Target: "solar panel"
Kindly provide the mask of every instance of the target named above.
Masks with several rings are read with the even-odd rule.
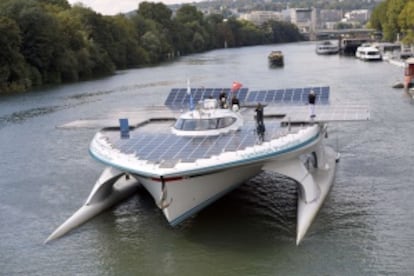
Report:
[[[291,103],[292,102],[292,98],[293,90],[291,89],[286,89],[283,97],[283,102],[287,103]]]
[[[230,134],[213,137],[183,137],[174,135],[167,129],[165,124],[158,125],[150,123],[147,128],[138,128],[132,131],[129,140],[121,139],[118,131],[111,131],[105,133],[113,145],[124,153],[129,154],[134,154],[138,159],[147,161],[156,164],[163,164],[166,166],[173,166],[178,162],[193,162],[198,159],[205,158],[209,158],[227,151],[234,151],[243,149],[255,145],[257,141],[257,136],[255,130],[255,122],[252,120],[246,122],[245,127],[239,131]],[[267,130],[265,134],[272,138],[280,129],[280,120],[265,121]]]
[[[265,97],[264,101],[267,103],[269,103],[273,102],[275,91],[276,90],[270,90]]]
[[[256,91],[252,91],[254,92],[250,92],[247,98],[247,102],[256,102],[256,97],[258,92]]]
[[[244,103],[245,100],[247,95],[248,89],[249,88],[242,88],[237,92],[236,92],[237,94],[236,95],[240,102],[243,103]]]
[[[280,102],[282,100],[284,92],[284,90],[277,90],[274,98],[274,102]]]
[[[247,88],[242,88],[236,92],[231,92],[231,88],[191,88],[191,93],[194,103],[196,103],[204,99],[211,98],[218,99],[220,94],[224,91],[231,98],[233,94],[238,98],[241,104],[255,104],[259,102],[269,104],[275,103],[279,104],[300,105],[307,103],[310,91],[314,91],[316,98],[316,104],[328,104],[329,102],[330,89],[327,85],[322,87],[314,87],[294,88],[251,91]],[[172,88],[165,102],[165,105],[171,108],[188,108],[190,100],[190,97],[187,93],[187,88]]]
[[[316,117],[312,121],[319,122],[351,121],[360,121],[369,120],[370,114],[368,106],[344,103],[338,106],[334,105],[320,105],[315,108]],[[282,120],[286,122],[306,122],[310,120],[308,106],[304,105],[300,106],[270,106],[266,107],[265,111],[266,115],[283,114],[285,115]]]
[[[177,97],[178,92],[178,88],[173,88],[168,96],[165,102],[165,105],[168,105],[174,102],[176,95]]]
[[[316,104],[329,104],[329,87],[306,87],[304,88],[290,88],[286,89],[270,90],[250,91],[247,96],[245,102],[252,104],[260,102],[264,102],[268,104],[275,103],[282,104],[280,103],[293,105],[297,104],[301,105],[308,102],[308,96],[311,90],[315,91],[316,97]]]

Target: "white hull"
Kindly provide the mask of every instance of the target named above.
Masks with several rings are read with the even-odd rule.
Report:
[[[328,49],[316,49],[316,53],[320,55],[330,55],[337,54],[339,52],[339,48],[335,47],[334,48]]]
[[[164,179],[164,189],[161,179],[144,177],[134,174],[141,184],[147,189],[154,199],[156,203],[163,212],[167,220],[171,225],[175,225],[179,223],[221,197],[263,170],[272,170],[283,174],[284,172],[273,168],[271,164],[280,162],[285,163],[289,160],[298,160],[299,156],[305,154],[316,151],[324,136],[320,133],[315,140],[303,146],[290,151],[263,159],[259,159],[253,163],[243,165],[239,165],[224,169],[219,169],[215,171],[192,176],[190,175],[180,178]],[[297,169],[297,163],[292,168]],[[268,149],[271,150],[270,143]],[[275,153],[278,151],[273,149]]]
[[[262,163],[256,163],[256,164],[222,170],[204,175],[168,181],[165,182],[164,197],[161,181],[137,176],[135,176],[150,193],[159,207],[161,208],[168,222],[172,225],[176,225],[234,189],[247,180],[261,172]]]
[[[319,188],[319,196],[314,200],[310,202],[306,202],[305,198],[300,194],[299,194],[297,206],[297,238],[296,242],[298,245],[304,237],[315,217],[325,200],[333,184],[337,159],[337,153],[330,148],[325,146],[325,163],[318,169],[310,172],[314,180],[317,184]]]
[[[84,205],[80,208],[69,218],[62,224],[46,239],[45,243],[58,238],[103,212],[103,211],[124,200],[135,193],[136,193],[139,183],[133,178],[126,175],[122,172],[108,166],[103,172],[97,181],[88,198]]]
[[[330,42],[323,42],[325,43],[318,44],[316,47],[316,53],[320,55],[326,55],[337,54],[339,51],[339,46],[334,44]]]
[[[362,47],[358,47],[355,56],[359,59],[365,61],[380,61],[382,60],[382,56],[379,50],[374,47],[368,47],[360,46]]]
[[[360,56],[359,59],[365,61],[381,61],[382,59],[382,57],[381,56],[369,57],[364,56]]]

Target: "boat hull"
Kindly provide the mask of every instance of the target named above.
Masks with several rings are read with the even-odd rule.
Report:
[[[355,56],[359,59],[365,61],[382,61],[382,56],[379,50],[373,47],[368,47],[360,46],[362,47],[358,47]]]
[[[339,160],[338,155],[333,149],[329,147],[325,147],[324,150],[325,160],[325,164],[319,168],[310,172],[309,172],[312,176],[319,189],[319,196],[314,200],[310,202],[307,202],[303,194],[299,194],[297,206],[297,235],[296,244],[298,245],[304,237],[310,227],[316,216],[319,210],[323,204],[333,184],[336,170],[336,162]]]
[[[148,178],[137,175],[133,175],[149,192],[152,196],[157,204],[162,210],[168,222],[173,226],[178,224],[190,216],[196,213],[223,196],[243,183],[261,172],[263,166],[263,162],[236,167],[204,174],[164,180],[153,178]]]
[[[267,168],[268,164],[277,160],[281,161],[296,158],[301,155],[314,151],[316,146],[320,143],[323,137],[321,134],[324,130],[313,129],[307,141],[303,144],[281,153],[276,149],[269,146],[263,154],[257,151],[257,155],[245,164],[236,164],[230,167],[221,167],[210,170],[207,169],[201,172],[194,174],[184,174],[181,176],[168,177],[164,178],[160,177],[149,177],[133,173],[134,177],[147,189],[154,199],[159,208],[162,209],[167,221],[173,226],[178,224],[190,216],[194,214],[251,178]]]

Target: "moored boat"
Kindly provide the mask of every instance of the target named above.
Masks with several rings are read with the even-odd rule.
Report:
[[[370,44],[365,43],[363,44],[357,48],[355,55],[357,58],[366,61],[381,61],[382,59],[382,55],[378,48],[375,47]]]
[[[318,43],[315,50],[317,54],[322,55],[328,55],[337,54],[339,51],[339,45],[335,44],[330,41],[325,41],[321,43]]]
[[[284,57],[282,52],[280,51],[272,51],[268,56],[268,61],[270,66],[273,67],[280,67],[284,66]]]

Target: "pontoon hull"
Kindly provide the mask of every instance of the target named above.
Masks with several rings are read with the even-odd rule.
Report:
[[[133,174],[145,188],[149,191],[156,203],[162,210],[168,222],[172,225],[176,225],[224,195],[238,186],[267,168],[269,163],[280,161],[285,162],[291,159],[297,160],[300,155],[310,153],[319,145],[323,138],[322,133],[326,130],[322,127],[315,127],[307,131],[303,138],[303,143],[294,145],[283,150],[277,148],[270,142],[266,142],[258,146],[248,154],[247,153],[234,164],[229,166],[222,160],[221,166],[216,165],[214,170],[207,167],[202,171],[192,174],[183,172],[183,175],[171,177],[147,177],[134,173]]]
[[[157,204],[162,210],[168,222],[172,225],[176,225],[226,194],[240,185],[252,177],[260,173],[263,166],[263,162],[216,171],[200,175],[191,176],[169,180],[165,179],[165,188],[162,190],[162,183],[161,179],[152,179],[134,175],[139,181],[149,192],[152,196]]]
[[[84,205],[80,208],[69,218],[54,231],[45,241],[45,243],[61,237],[75,228],[78,227],[109,208],[131,196],[136,193],[139,183],[133,178],[111,167],[107,167],[103,172],[97,181],[88,198]]]

